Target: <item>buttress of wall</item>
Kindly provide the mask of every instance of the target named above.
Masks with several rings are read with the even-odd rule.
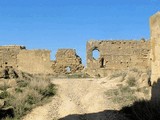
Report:
[[[59,49],[56,54],[56,60],[52,67],[56,73],[69,73],[67,72],[71,73],[80,72],[83,68],[82,62],[80,57],[76,54],[76,50],[72,49]],[[68,68],[69,70],[66,69]]]
[[[50,53],[50,51],[46,50],[23,50],[21,51],[20,51],[17,57],[18,65],[18,69],[25,72],[33,74],[40,73],[45,73],[43,74],[52,73],[51,68]]]
[[[139,41],[134,40],[118,41],[114,40],[116,41],[89,41],[87,44],[87,69],[101,69],[99,68],[111,70],[122,69],[134,68],[143,69],[150,69],[150,63],[149,59],[150,53],[150,42],[148,41],[143,40]],[[93,52],[94,50],[98,50],[100,55],[98,59],[94,59],[93,56]]]
[[[19,46],[11,45],[9,46],[0,46],[0,66],[4,68],[7,66],[11,66],[15,68],[17,68],[17,55],[18,55],[20,50],[25,49],[25,47],[23,46]]]

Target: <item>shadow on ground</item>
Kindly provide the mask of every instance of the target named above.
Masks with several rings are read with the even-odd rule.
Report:
[[[107,110],[100,112],[96,113],[84,114],[77,114],[69,115],[63,118],[58,119],[61,120],[160,120],[160,79],[158,79],[158,81],[152,85],[151,98],[152,99],[148,101],[144,100],[134,102],[131,106],[126,106],[122,108],[122,109],[118,111],[114,110]]]

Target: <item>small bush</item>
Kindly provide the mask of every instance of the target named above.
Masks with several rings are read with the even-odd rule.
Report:
[[[136,85],[136,81],[135,77],[129,77],[127,81],[127,84],[131,87],[135,86]]]
[[[45,89],[40,89],[39,93],[46,97],[49,97],[55,95],[56,92],[55,85],[51,84]]]
[[[129,71],[138,72],[140,71],[136,68],[133,68]]]
[[[15,90],[18,94],[18,92],[22,93],[24,91],[20,88],[15,88]]]
[[[91,77],[87,74],[83,73],[76,73],[72,74],[68,74],[67,77],[68,78],[89,78]]]
[[[29,81],[25,80],[21,80],[17,81],[18,88],[19,87],[26,87],[29,83]]]
[[[123,86],[121,87],[120,87],[116,89],[112,89],[107,91],[106,94],[106,95],[110,97],[110,99],[113,103],[118,104],[121,106],[127,105],[135,101],[136,100],[136,96],[132,95],[135,93],[135,90],[133,90],[128,86]]]
[[[0,93],[0,99],[4,99],[9,96],[9,93],[6,91],[4,91]]]
[[[110,79],[116,78],[122,76],[124,80],[125,76],[126,78],[127,73],[125,72],[117,72],[113,74],[110,76]]]

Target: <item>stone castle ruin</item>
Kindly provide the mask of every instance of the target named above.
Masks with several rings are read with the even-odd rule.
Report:
[[[141,70],[145,70],[150,69],[150,41],[146,41],[142,39],[143,40],[138,41],[134,40],[128,40],[122,41],[124,40],[119,41],[115,40],[109,41],[111,40],[99,41],[91,41],[87,42],[87,71],[89,74],[102,76],[106,76],[109,71],[120,70],[124,70],[132,68],[136,68]],[[99,58],[95,59],[93,55],[94,50],[99,52]]]
[[[56,61],[53,61],[52,68],[56,74],[57,72],[58,74],[62,72],[65,73],[70,73],[81,72],[83,70],[84,66],[82,65],[82,61],[80,57],[77,55],[75,50],[73,49],[59,49],[56,54]]]
[[[33,74],[54,74],[56,73],[61,74],[70,73],[79,72],[83,69],[83,65],[81,63],[81,58],[77,55],[75,50],[71,49],[59,49],[56,55],[56,60],[54,61],[53,62],[50,58],[50,51],[48,50],[27,50],[26,47],[22,46],[16,46],[12,45],[14,46],[0,46],[0,68],[12,67],[12,68],[25,72]],[[69,68],[69,70],[66,69]]]
[[[75,49],[59,49],[56,54],[56,60],[50,60],[50,50],[28,50],[23,46],[0,46],[0,68],[11,67],[28,73],[37,74],[41,73],[46,74],[71,74],[84,71],[83,72],[87,73],[92,76],[101,76],[101,77],[105,76],[110,72],[117,70],[124,70],[128,69],[135,68],[142,70],[152,70],[152,76],[153,82],[160,78],[160,73],[159,69],[160,65],[160,11],[158,13],[152,16],[150,20],[151,36],[151,40],[144,41],[144,39],[140,40],[108,40],[94,41],[92,40],[87,42],[86,48],[87,60],[87,65],[85,69],[82,64],[81,59],[76,53]],[[99,52],[99,56],[96,60],[93,55],[94,50]]]

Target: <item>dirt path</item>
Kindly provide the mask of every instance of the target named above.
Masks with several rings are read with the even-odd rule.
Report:
[[[43,106],[38,107],[33,110],[32,111],[31,113],[26,116],[25,117],[23,120],[56,120],[64,117],[70,115],[74,114],[78,114],[95,113],[103,111],[107,109],[112,109],[115,107],[110,105],[110,101],[107,101],[107,99],[105,95],[106,88],[105,86],[108,86],[108,88],[112,87],[111,83],[110,85],[102,80],[88,79],[57,79],[52,82],[58,86],[58,91],[57,95],[53,98],[52,102],[49,103]],[[79,116],[76,118],[72,119],[74,120],[80,120]]]

